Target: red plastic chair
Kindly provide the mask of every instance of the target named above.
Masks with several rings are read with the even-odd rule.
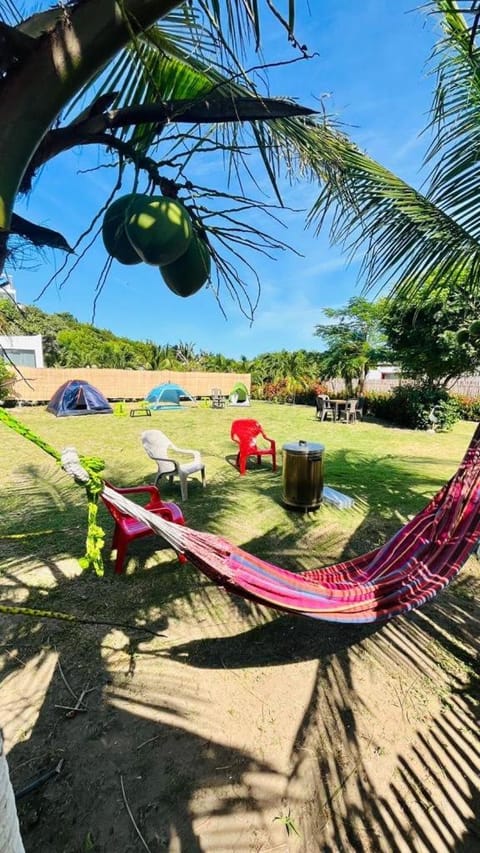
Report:
[[[157,534],[147,525],[141,521],[121,511],[116,507],[102,494],[102,500],[115,521],[112,543],[112,550],[117,549],[117,554],[115,564],[115,573],[119,574],[123,573],[123,566],[129,542],[139,538]],[[163,501],[157,488],[149,485],[136,487],[118,488],[109,483],[106,484],[117,493],[128,495],[147,494],[151,497],[143,507],[168,520],[181,525],[186,524],[181,509],[177,504]],[[178,554],[179,562],[184,563],[186,559],[183,554]]]
[[[239,450],[236,459],[236,463],[241,475],[245,475],[248,456],[257,456],[257,464],[260,465],[262,456],[272,456],[272,469],[276,472],[276,446],[275,441],[267,436],[259,422],[252,419],[238,419],[233,422],[231,426],[231,439],[239,444]],[[258,437],[269,443],[268,447],[259,445],[257,441]]]

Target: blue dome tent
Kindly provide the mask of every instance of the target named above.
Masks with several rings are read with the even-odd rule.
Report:
[[[87,381],[74,379],[66,382],[56,390],[47,406],[47,411],[58,417],[98,414],[111,414],[113,411],[107,400],[101,392]]]
[[[145,399],[150,409],[154,410],[177,409],[183,409],[187,407],[183,404],[196,404],[196,400],[185,390],[179,385],[172,383],[164,383],[152,389]]]

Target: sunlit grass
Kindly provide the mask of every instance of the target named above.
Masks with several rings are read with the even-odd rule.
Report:
[[[178,446],[201,449],[206,463],[207,487],[204,491],[196,478],[189,480],[189,500],[182,506],[189,526],[215,532],[289,567],[305,568],[338,559],[350,543],[358,552],[375,545],[417,511],[455,470],[474,428],[472,423],[460,422],[451,433],[432,434],[398,429],[367,421],[351,425],[317,422],[313,407],[255,403],[248,409],[231,408],[215,409],[200,408],[154,413],[152,418],[99,416],[55,419],[41,407],[16,409],[15,415],[58,449],[72,445],[82,454],[100,456],[105,460],[105,476],[118,486],[153,482],[155,467],[142,448],[140,438],[143,429],[160,427]],[[2,552],[19,559],[31,552],[51,557],[80,556],[84,529],[85,501],[83,491],[62,473],[52,458],[1,424],[3,453],[0,462],[0,492],[4,510],[0,519],[0,533],[11,537],[2,541]],[[324,504],[317,512],[305,514],[287,510],[282,504],[282,444],[299,438],[325,444],[325,482],[356,499],[353,511],[340,511]],[[233,464],[236,447],[229,438],[231,420],[240,417],[256,417],[277,443],[279,470],[274,474],[267,459],[259,469],[252,464],[245,477],[240,477]],[[180,502],[179,486],[162,482],[163,497]],[[102,522],[110,528],[110,519],[102,507]]]

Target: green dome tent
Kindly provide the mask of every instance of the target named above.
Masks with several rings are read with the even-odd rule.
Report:
[[[232,390],[229,395],[229,402],[231,406],[250,406],[250,400],[248,390],[246,386],[243,383],[239,382],[234,385]]]

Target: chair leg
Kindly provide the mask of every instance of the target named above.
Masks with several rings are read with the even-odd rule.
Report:
[[[273,453],[272,456],[272,469],[274,473],[276,470],[276,453]]]
[[[247,460],[245,456],[239,456],[238,459],[238,465],[240,473],[240,475],[245,475],[246,471],[246,462]]]
[[[126,555],[128,543],[126,539],[122,535],[118,535],[116,543],[117,554],[115,562],[115,574],[123,574],[123,566]]]
[[[206,485],[206,476],[205,467],[202,467],[201,471],[201,475],[202,485],[204,489]]]
[[[188,498],[188,490],[187,477],[185,476],[180,475],[180,482],[181,494],[182,500],[186,501]]]

